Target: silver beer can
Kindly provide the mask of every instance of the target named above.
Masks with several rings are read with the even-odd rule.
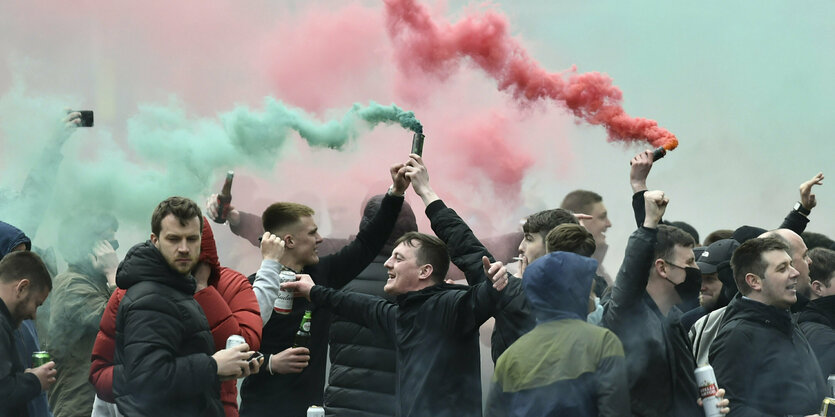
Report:
[[[702,400],[704,412],[706,417],[722,417],[718,406],[719,398],[715,396],[718,390],[716,379],[713,368],[709,365],[705,365],[697,368],[694,372],[696,381],[699,388],[699,395]]]
[[[309,417],[323,417],[325,416],[325,412],[323,408],[315,405],[308,408],[306,416]]]
[[[829,390],[829,397],[834,398],[835,398],[835,375],[829,375],[828,378],[827,383]]]
[[[226,349],[229,349],[242,344],[246,343],[245,339],[242,336],[238,335],[230,335],[226,342]]]
[[[288,314],[293,310],[294,291],[287,291],[279,289],[274,305],[274,312],[281,314]],[[293,271],[285,269],[279,272],[279,285],[288,282],[292,282],[296,281],[296,275]]]

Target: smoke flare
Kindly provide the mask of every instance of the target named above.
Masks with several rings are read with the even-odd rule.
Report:
[[[564,73],[549,73],[530,57],[521,45],[508,34],[508,21],[503,15],[490,11],[480,15],[472,14],[453,24],[443,21],[434,22],[428,10],[414,0],[385,0],[387,30],[395,45],[397,63],[401,71],[408,75],[417,69],[444,79],[459,66],[462,58],[467,57],[498,82],[498,90],[509,91],[518,101],[532,102],[542,99],[550,99],[563,105],[578,118],[592,125],[604,125],[610,141],[647,141],[654,146],[672,150],[678,145],[678,139],[651,119],[630,117],[621,106],[622,93],[609,76],[597,72],[577,73],[575,66]]]

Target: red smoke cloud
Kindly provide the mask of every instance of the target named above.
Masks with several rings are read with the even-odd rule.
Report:
[[[497,81],[500,90],[509,92],[517,99],[526,104],[542,99],[550,99],[564,105],[577,117],[592,125],[604,125],[611,141],[647,141],[654,146],[662,146],[671,151],[679,144],[675,136],[652,120],[628,116],[621,106],[622,94],[607,75],[595,72],[578,74],[575,67],[564,73],[549,73],[530,57],[521,45],[508,34],[506,17],[497,13],[488,11],[482,15],[469,15],[454,24],[442,21],[434,21],[425,7],[412,0],[385,0],[386,21],[389,34],[395,44],[396,58],[400,70],[408,74],[417,69],[444,78],[459,66],[462,58],[467,57]]]

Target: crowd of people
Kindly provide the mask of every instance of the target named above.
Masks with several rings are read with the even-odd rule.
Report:
[[[800,186],[800,199],[779,226],[772,230],[749,226],[712,232],[703,242],[690,224],[663,220],[669,197],[646,186],[653,162],[651,150],[633,157],[630,173],[636,228],[628,240],[622,264],[614,277],[600,266],[608,248],[605,233],[611,225],[601,195],[581,189],[567,194],[561,206],[528,215],[520,232],[480,240],[461,217],[434,192],[422,156],[415,154],[389,168],[390,189],[366,200],[357,235],[349,239],[324,239],[319,233],[312,208],[295,202],[275,202],[258,215],[219,205],[216,196],[209,196],[205,208],[185,197],[167,197],[151,214],[150,239],[133,245],[122,259],[117,256],[119,220],[110,213],[87,213],[63,221],[56,246],[69,267],[59,273],[44,250],[40,256],[19,226],[0,221],[0,416],[304,416],[312,405],[322,405],[331,416],[611,416],[684,417],[721,414],[732,416],[816,416],[831,393],[826,380],[835,370],[835,242],[805,230],[817,202],[813,188],[824,180],[820,173]],[[261,250],[262,263],[250,276],[222,266],[208,219],[223,214],[231,231]],[[479,351],[479,326],[494,317],[490,348],[495,367],[489,391],[482,393]],[[417,232],[416,213],[403,198],[409,187],[422,200],[433,234]],[[707,364],[714,368],[716,381],[702,381],[694,371]],[[47,351],[52,358],[46,364],[33,364],[33,352]],[[289,291],[293,296],[289,312],[275,307]],[[451,264],[460,272],[467,284],[455,284]],[[311,336],[301,346],[296,337],[301,328]],[[242,343],[227,346],[230,336],[241,336]],[[72,125],[78,117],[71,113],[65,121]]]

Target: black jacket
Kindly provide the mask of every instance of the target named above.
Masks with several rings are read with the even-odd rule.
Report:
[[[826,377],[835,373],[835,296],[829,296],[810,301],[804,311],[800,313],[797,320],[798,326],[806,337],[814,352],[818,360],[823,376]]]
[[[18,359],[18,354],[14,337],[13,319],[5,303],[0,298],[0,416],[11,417],[28,416],[26,404],[41,393],[41,386],[37,376],[31,373],[25,373],[23,368]]]
[[[715,339],[711,345],[709,358],[716,374],[718,385],[726,390],[726,398],[730,400],[731,410],[729,417],[807,415],[819,413],[822,401],[827,393],[825,382],[812,349],[801,332],[793,323],[789,312],[737,295],[725,311],[724,320]]]
[[[698,391],[694,376],[695,364],[690,343],[685,330],[680,323],[681,312],[674,306],[665,318],[646,290],[649,272],[653,261],[654,247],[657,241],[657,230],[640,227],[630,236],[623,261],[610,297],[604,300],[603,325],[613,331],[620,339],[624,347],[630,391],[631,410],[636,416],[659,417],[675,416],[679,417],[702,416],[703,412],[696,402]]]
[[[214,343],[205,314],[193,296],[197,284],[191,276],[184,276],[170,268],[160,252],[149,241],[130,248],[118,269],[116,284],[127,291],[119,306],[116,321],[116,345],[114,363],[122,366],[122,371],[114,374],[114,392],[119,411],[126,416],[224,416],[220,395],[220,382],[217,373],[217,364],[211,356],[214,352]]]
[[[333,311],[389,337],[397,348],[397,417],[424,416],[481,416],[481,393],[478,327],[494,313],[499,295],[490,283],[485,282],[474,287],[440,284],[398,296],[396,304],[377,297],[334,290],[318,285],[313,287],[310,298],[318,305],[330,306]]]
[[[487,256],[491,262],[495,262],[494,258],[474,235],[470,229],[461,219],[453,209],[447,207],[440,199],[427,206],[426,213],[431,222],[432,229],[439,238],[447,243],[451,260],[465,275],[469,285],[475,285],[486,280],[482,268],[482,256]],[[494,363],[498,360],[499,356],[515,341],[535,327],[536,321],[532,315],[519,278],[510,276],[507,286],[502,292],[501,303],[494,317],[495,323],[491,339],[491,355]]]
[[[371,416],[389,417],[396,414],[395,386],[396,382],[396,357],[394,345],[388,337],[338,315],[334,314],[330,330],[330,358],[331,364],[328,383],[324,396],[326,414],[342,417],[357,416]],[[390,298],[383,290],[387,277],[387,271],[383,265],[389,256],[378,255],[372,263],[353,280],[345,286],[342,290]]]
[[[273,416],[295,417],[304,415],[309,405],[323,405],[324,382],[326,363],[327,341],[332,314],[328,309],[311,305],[302,298],[295,298],[292,313],[285,315],[274,312],[263,329],[261,349],[265,356],[280,352],[292,346],[295,333],[298,329],[305,309],[312,308],[311,338],[309,347],[311,356],[308,366],[299,374],[272,375],[268,372],[260,372],[245,379],[242,385],[240,415],[244,417]],[[319,263],[305,267],[300,273],[309,274],[316,284],[334,288],[341,288],[353,279],[373,261],[387,240],[396,221],[404,198],[386,195],[376,216],[358,234],[356,239],[336,253],[320,258]]]

